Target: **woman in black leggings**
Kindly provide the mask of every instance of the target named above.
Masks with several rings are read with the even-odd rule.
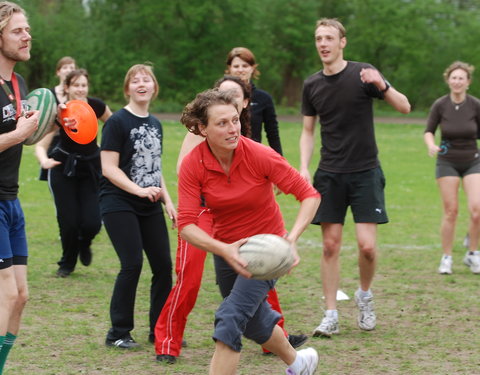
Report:
[[[90,265],[92,260],[91,242],[101,229],[101,222],[98,196],[100,172],[100,151],[96,138],[87,144],[78,144],[70,138],[62,127],[59,127],[59,141],[52,150],[48,152],[52,138],[47,135],[49,142],[38,142],[36,149],[36,155],[42,167],[48,171],[48,184],[54,199],[62,247],[62,255],[58,263],[59,267],[57,273],[57,277],[67,277],[74,271],[78,257],[84,266]],[[112,115],[109,108],[102,100],[88,96],[89,78],[87,71],[83,69],[70,71],[64,82],[65,90],[68,100],[79,100],[87,102],[93,109],[97,118],[104,122]]]
[[[162,161],[163,133],[161,123],[149,111],[150,102],[156,97],[159,87],[151,67],[147,65],[139,64],[131,67],[126,76],[124,84],[124,93],[129,102],[126,106],[112,115],[105,125],[102,133],[101,156],[103,177],[101,183],[100,198],[101,212],[105,227],[121,263],[121,268],[116,280],[110,306],[111,327],[106,338],[106,346],[128,349],[138,346],[131,335],[134,325],[134,308],[136,291],[142,267],[144,250],[152,271],[150,295],[150,334],[153,338],[154,327],[171,289],[172,283],[172,265],[167,227],[162,207],[164,203],[166,213],[176,227],[176,211],[168,193],[162,173]]]

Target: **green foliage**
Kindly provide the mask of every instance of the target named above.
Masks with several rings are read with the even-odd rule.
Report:
[[[56,61],[64,55],[71,55],[91,73],[91,94],[113,102],[123,102],[122,83],[126,70],[133,64],[148,61],[153,63],[161,87],[159,108],[180,108],[198,92],[211,86],[224,72],[226,53],[235,46],[246,46],[255,53],[262,73],[258,86],[272,93],[277,104],[298,107],[303,79],[322,67],[314,46],[313,33],[316,19],[323,17],[337,17],[346,25],[348,44],[344,53],[347,59],[370,62],[380,70],[398,89],[406,94],[415,109],[426,110],[436,98],[448,91],[442,79],[442,72],[452,61],[460,59],[479,66],[480,54],[480,4],[473,0],[312,0],[297,1],[293,0],[177,0],[24,0],[20,2],[28,11],[34,38],[31,62],[18,66],[19,71],[24,74],[30,87],[51,86],[57,82],[54,72]],[[473,83],[470,93],[479,97],[480,87]]]

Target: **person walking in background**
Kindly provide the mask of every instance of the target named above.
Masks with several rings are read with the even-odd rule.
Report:
[[[183,338],[188,315],[195,305],[202,278],[206,252],[196,248],[184,240],[179,235],[177,248],[176,265],[177,280],[163,309],[155,328],[155,348],[158,361],[172,364],[180,354],[182,345],[186,343]],[[241,134],[247,137],[251,135],[249,106],[251,95],[250,84],[235,76],[226,75],[215,82],[214,87],[221,91],[229,91],[235,100],[241,125]],[[177,162],[177,174],[185,156],[194,148],[206,139],[189,131],[184,138]],[[199,219],[198,226],[207,233],[211,235],[213,230],[212,216],[208,208],[203,203],[199,208]],[[304,344],[309,338],[305,335],[290,335],[284,330],[285,334],[288,338],[291,345],[296,348]],[[282,315],[275,287],[268,294],[268,302]],[[284,321],[283,314],[278,323],[283,329]],[[222,297],[227,297],[222,289]]]
[[[251,79],[258,79],[260,74],[254,54],[248,49],[244,47],[235,47],[228,53],[226,62],[227,68],[225,72],[230,75],[237,76],[247,83],[251,85],[252,96],[250,104],[251,112],[251,138],[258,142],[262,142],[262,130],[265,129],[266,134],[269,146],[282,155],[282,150],[277,119],[273,100],[269,93],[256,87]]]
[[[136,291],[142,269],[144,249],[153,274],[151,281],[149,321],[150,331],[149,338],[152,337],[157,320],[172,287],[172,267],[168,231],[162,207],[163,202],[167,214],[175,227],[177,214],[168,192],[166,183],[162,173],[163,132],[161,123],[149,112],[150,103],[157,97],[159,86],[151,66],[144,64],[136,64],[129,69],[124,80],[124,94],[128,102],[126,106],[113,114],[103,128],[101,148],[102,175],[100,197],[101,213],[105,227],[121,264],[121,268],[116,280],[111,299],[110,309],[111,327],[106,337],[105,345],[125,349],[129,349],[139,346],[130,334],[134,327],[134,310]]]
[[[77,68],[75,60],[72,57],[66,56],[60,59],[57,63],[56,68],[56,75],[59,79],[59,84],[54,87],[50,89],[54,95],[57,104],[63,104],[68,100],[65,91],[65,79],[68,74],[69,73]],[[39,147],[44,148],[44,145],[49,145],[47,148],[47,155],[51,152],[57,144],[60,138],[59,133],[59,129],[55,129],[57,130],[48,134],[41,140],[37,143],[36,148]],[[40,169],[39,180],[44,181],[48,181],[48,170],[41,167]]]
[[[458,213],[458,193],[461,179],[467,199],[470,216],[468,249],[464,259],[464,264],[468,266],[473,273],[480,274],[480,253],[478,249],[480,230],[480,160],[477,139],[480,129],[480,100],[467,94],[474,70],[473,66],[458,60],[449,66],[443,74],[445,81],[449,87],[450,93],[441,97],[434,102],[430,110],[424,135],[424,140],[430,156],[437,155],[436,166],[436,177],[443,205],[443,213],[440,231],[443,253],[438,271],[441,274],[452,274],[452,254],[456,221]],[[439,146],[435,142],[435,131],[439,126],[441,133],[441,142]]]
[[[72,140],[62,126],[52,131],[52,133],[59,131],[60,138],[53,150],[49,153],[50,144],[42,140],[36,146],[35,152],[42,168],[48,170],[48,180],[50,189],[54,199],[62,247],[62,254],[57,272],[57,277],[67,277],[74,271],[78,257],[84,266],[90,266],[92,259],[91,243],[101,228],[101,222],[98,193],[101,170],[100,163],[100,151],[96,138],[87,144],[80,144]],[[104,123],[111,115],[111,110],[102,100],[88,96],[89,86],[89,75],[83,68],[69,72],[65,80],[65,92],[68,100],[80,100],[89,104],[94,111],[97,118]],[[52,137],[46,138],[51,141]]]
[[[337,19],[322,19],[317,22],[314,34],[317,51],[324,68],[304,81],[302,104],[303,128],[300,140],[301,174],[310,182],[309,166],[314,148],[314,130],[319,115],[321,129],[321,159],[314,177],[314,186],[323,196],[318,212],[311,223],[321,225],[323,240],[323,250],[321,266],[322,285],[327,309],[321,323],[313,331],[314,336],[330,336],[339,332],[336,296],[339,285],[340,253],[343,228],[347,207],[351,207],[355,224],[359,255],[360,286],[355,293],[355,300],[359,308],[358,325],[362,330],[374,330],[376,323],[371,287],[376,267],[376,238],[377,224],[388,222],[384,199],[385,179],[377,156],[378,152],[374,132],[372,98],[383,99],[400,113],[409,113],[410,105],[407,98],[392,87],[379,71],[369,64],[344,60],[343,51],[347,43],[345,28]]]
[[[266,300],[268,291],[274,287],[275,280],[251,280],[245,263],[238,254],[238,249],[248,237],[261,233],[270,233],[285,237],[292,245],[297,265],[299,260],[295,244],[315,213],[320,200],[319,195],[286,161],[283,157],[270,148],[241,136],[238,110],[234,99],[228,91],[208,90],[197,95],[195,99],[184,108],[181,121],[189,131],[207,138],[184,158],[180,168],[178,193],[179,199],[179,232],[182,238],[197,248],[214,253],[216,276],[222,295],[226,296],[215,314],[215,329],[214,333],[215,349],[211,362],[209,374],[236,374],[242,346],[241,339],[242,335],[256,342],[277,355],[289,366],[288,374],[314,374],[318,361],[318,354],[312,347],[296,352],[277,323],[281,316],[278,312],[274,311]],[[285,194],[293,194],[300,203],[300,208],[292,228],[287,234],[279,207],[275,200],[272,184],[276,184]],[[198,226],[198,208],[202,203],[202,196],[213,215],[213,237]]]
[[[28,298],[27,273],[28,250],[25,229],[25,221],[23,212],[18,196],[19,170],[22,152],[22,144],[24,140],[34,133],[38,126],[39,115],[38,111],[25,111],[28,107],[26,101],[27,89],[24,79],[14,71],[17,62],[30,60],[31,37],[29,24],[25,12],[21,7],[14,3],[3,1],[0,5],[0,162],[0,374],[2,374],[9,353],[19,332],[21,317]]]

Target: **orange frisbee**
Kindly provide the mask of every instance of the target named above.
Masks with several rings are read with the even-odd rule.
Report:
[[[87,144],[94,140],[96,137],[98,129],[98,122],[94,111],[88,103],[80,100],[72,100],[66,103],[66,109],[62,110],[61,117],[62,117],[61,122],[66,133],[74,142],[81,144]],[[64,125],[63,117],[64,118],[74,119],[76,123],[73,127],[68,127]]]

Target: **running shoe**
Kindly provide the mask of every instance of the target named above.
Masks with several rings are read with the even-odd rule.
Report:
[[[473,274],[480,274],[480,253],[479,251],[475,251],[472,255],[468,252],[467,252],[463,260],[464,264],[469,267]]]
[[[156,360],[157,362],[161,362],[169,364],[175,364],[176,362],[176,357],[172,355],[162,354],[156,356]]]
[[[286,371],[286,375],[311,375],[315,373],[317,368],[319,360],[317,351],[313,348],[310,347],[296,352],[297,354],[302,360],[303,366],[299,373],[294,371],[289,367]]]
[[[140,346],[139,345],[133,338],[129,337],[124,337],[126,338],[116,340],[112,340],[107,338],[105,342],[105,345],[109,347],[114,347],[122,349],[132,349]]]
[[[317,326],[313,332],[313,336],[316,337],[320,336],[327,337],[331,337],[333,333],[334,334],[338,334],[339,332],[339,326],[338,319],[331,317],[324,316],[319,326]]]
[[[360,297],[360,289],[355,292],[355,301],[359,309],[359,313],[357,321],[360,329],[364,330],[369,331],[374,329],[376,325],[376,316],[374,310],[373,294],[369,296],[364,298]]]
[[[449,257],[442,256],[442,257],[438,271],[441,274],[452,274],[452,259],[453,258]]]

